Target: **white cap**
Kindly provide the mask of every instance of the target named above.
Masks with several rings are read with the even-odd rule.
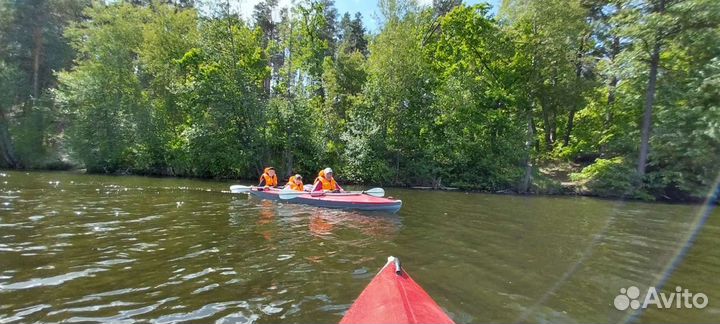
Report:
[[[333,173],[333,170],[332,169],[328,167],[329,168],[325,168],[324,171],[325,174],[332,173]]]

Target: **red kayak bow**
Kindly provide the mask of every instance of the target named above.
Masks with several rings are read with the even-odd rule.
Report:
[[[388,262],[373,279],[352,305],[340,322],[341,324],[358,323],[454,323],[428,294],[401,268],[399,260],[392,256],[388,258]]]

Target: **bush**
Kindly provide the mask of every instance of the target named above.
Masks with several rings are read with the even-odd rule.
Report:
[[[652,197],[638,190],[640,182],[640,178],[633,166],[621,157],[617,157],[609,159],[598,159],[592,164],[586,167],[579,173],[570,174],[571,180],[578,182],[578,188],[584,193],[604,197],[628,197],[646,199],[652,199]]]

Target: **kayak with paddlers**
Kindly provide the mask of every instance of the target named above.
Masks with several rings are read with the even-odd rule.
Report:
[[[326,168],[320,171],[312,186],[303,185],[302,176],[298,174],[290,178],[287,185],[281,188],[277,186],[277,176],[273,167],[267,167],[260,179],[258,186],[252,186],[234,185],[229,187],[232,193],[249,193],[262,199],[275,200],[280,200],[292,203],[306,204],[319,207],[374,211],[396,212],[402,207],[402,200],[384,198],[385,192],[382,188],[375,188],[363,191],[346,191],[334,180],[334,171],[330,168]]]

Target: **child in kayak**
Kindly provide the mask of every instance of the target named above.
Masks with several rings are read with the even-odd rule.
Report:
[[[277,188],[278,184],[278,181],[275,170],[273,167],[267,167],[264,169],[264,173],[260,176],[258,187],[261,188]]]
[[[314,183],[313,192],[343,192],[344,190],[335,180],[333,176],[333,170],[328,167],[318,173],[318,177],[315,179]]]
[[[285,186],[285,188],[289,188],[290,190],[299,191],[304,191],[304,185],[302,180],[302,176],[300,174],[296,174],[296,175],[290,177],[289,181],[288,182]]]

